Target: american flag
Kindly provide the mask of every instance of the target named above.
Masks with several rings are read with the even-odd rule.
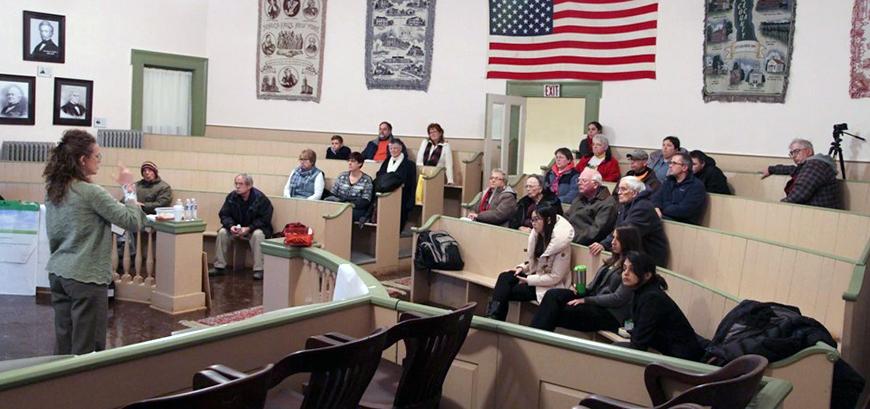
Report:
[[[487,78],[522,80],[539,80],[570,79],[603,81],[655,78],[655,54],[658,0],[490,0],[490,30]]]

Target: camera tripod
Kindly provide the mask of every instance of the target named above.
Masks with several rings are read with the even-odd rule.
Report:
[[[831,144],[828,155],[832,157],[835,161],[839,161],[841,176],[844,181],[846,178],[845,167],[845,163],[843,155],[843,151],[841,146],[843,134],[851,136],[862,141],[866,141],[866,139],[856,135],[846,132],[847,128],[847,124],[843,123],[844,124],[835,124],[833,127],[833,137],[834,141]]]

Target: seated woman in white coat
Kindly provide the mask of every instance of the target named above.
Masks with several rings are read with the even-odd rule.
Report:
[[[571,282],[570,265],[571,261],[570,246],[574,233],[572,225],[564,218],[556,213],[556,209],[545,203],[534,211],[531,219],[533,228],[528,238],[528,262],[519,265],[513,270],[506,271],[500,274],[493,291],[492,299],[488,305],[486,314],[489,318],[505,321],[508,311],[509,301],[541,301],[547,290],[554,288],[569,288]]]
[[[437,123],[432,123],[428,125],[427,130],[429,137],[421,142],[420,147],[417,152],[416,165],[421,166],[440,166],[445,168],[447,184],[452,185],[454,182],[452,155],[451,147],[444,139],[444,132],[442,127]]]

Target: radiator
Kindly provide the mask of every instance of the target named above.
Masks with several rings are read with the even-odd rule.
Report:
[[[46,162],[50,152],[54,147],[56,143],[50,142],[9,141],[3,141],[0,150],[0,160],[7,161]]]
[[[98,144],[103,147],[120,148],[129,148],[142,149],[143,133],[141,130],[109,129],[99,129],[97,137]]]

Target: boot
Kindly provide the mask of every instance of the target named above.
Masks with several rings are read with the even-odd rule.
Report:
[[[507,316],[508,302],[490,301],[487,306],[486,317],[489,318],[501,321],[505,321]]]

